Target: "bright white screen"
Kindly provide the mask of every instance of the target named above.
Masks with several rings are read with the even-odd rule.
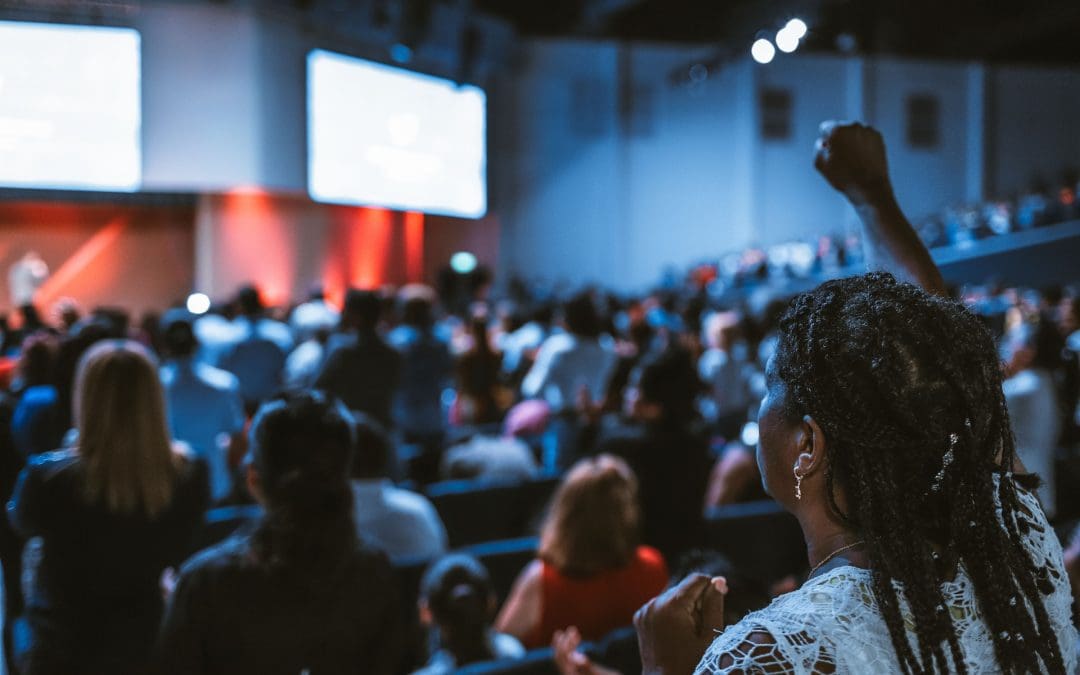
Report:
[[[0,185],[19,187],[132,191],[139,187],[141,170],[140,139],[140,78],[139,33],[131,29],[0,21]]]
[[[308,55],[308,181],[310,196],[319,201],[376,206],[478,218],[486,212],[485,123],[486,96],[482,89],[316,49]]]

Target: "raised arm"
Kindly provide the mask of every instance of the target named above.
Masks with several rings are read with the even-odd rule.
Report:
[[[941,274],[924,245],[906,218],[896,200],[889,175],[884,141],[877,130],[859,123],[823,122],[816,146],[814,165],[830,185],[846,197],[855,209],[861,221],[863,249],[869,269],[890,272],[898,278],[918,285],[932,294],[947,295]]]

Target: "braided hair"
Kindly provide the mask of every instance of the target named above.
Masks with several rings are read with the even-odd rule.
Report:
[[[979,610],[992,637],[997,662],[1005,673],[1064,672],[1063,657],[1042,599],[1051,590],[1046,571],[1036,566],[1022,545],[1021,530],[1026,527],[1011,470],[1016,452],[1002,389],[1002,375],[993,339],[976,316],[956,302],[929,294],[884,272],[830,281],[794,299],[781,319],[774,369],[787,390],[785,413],[794,420],[810,413],[827,436],[826,489],[831,510],[864,541],[872,573],[872,586],[903,673],[966,672],[958,638],[941,586],[962,565],[974,585]],[[917,638],[909,642],[908,626]]]

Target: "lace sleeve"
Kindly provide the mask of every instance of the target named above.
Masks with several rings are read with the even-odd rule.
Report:
[[[742,621],[726,630],[715,639],[697,667],[696,675],[716,674],[729,675],[800,675],[804,673],[833,673],[836,664],[830,654],[832,650],[824,646],[823,642],[812,635],[812,628],[804,622],[799,626],[794,625],[794,613],[784,611],[783,606],[791,603],[781,600],[766,609],[748,616]]]

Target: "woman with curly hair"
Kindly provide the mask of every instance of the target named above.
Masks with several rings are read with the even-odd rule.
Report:
[[[882,139],[875,130],[861,125],[823,125],[815,165],[832,186],[847,196],[861,217],[869,262],[915,283],[905,283],[885,271],[832,281],[794,299],[783,316],[777,350],[767,367],[767,391],[759,411],[760,440],[757,455],[765,488],[801,522],[812,570],[806,584],[725,630],[722,619],[724,581],[697,575],[641,609],[636,616],[645,671],[653,673],[1056,673],[1075,672],[1077,636],[1071,622],[1071,595],[1060,546],[1032,489],[1039,483],[1018,461],[1002,388],[1002,371],[992,337],[973,314],[945,296],[940,274],[898,206],[891,189]]]

